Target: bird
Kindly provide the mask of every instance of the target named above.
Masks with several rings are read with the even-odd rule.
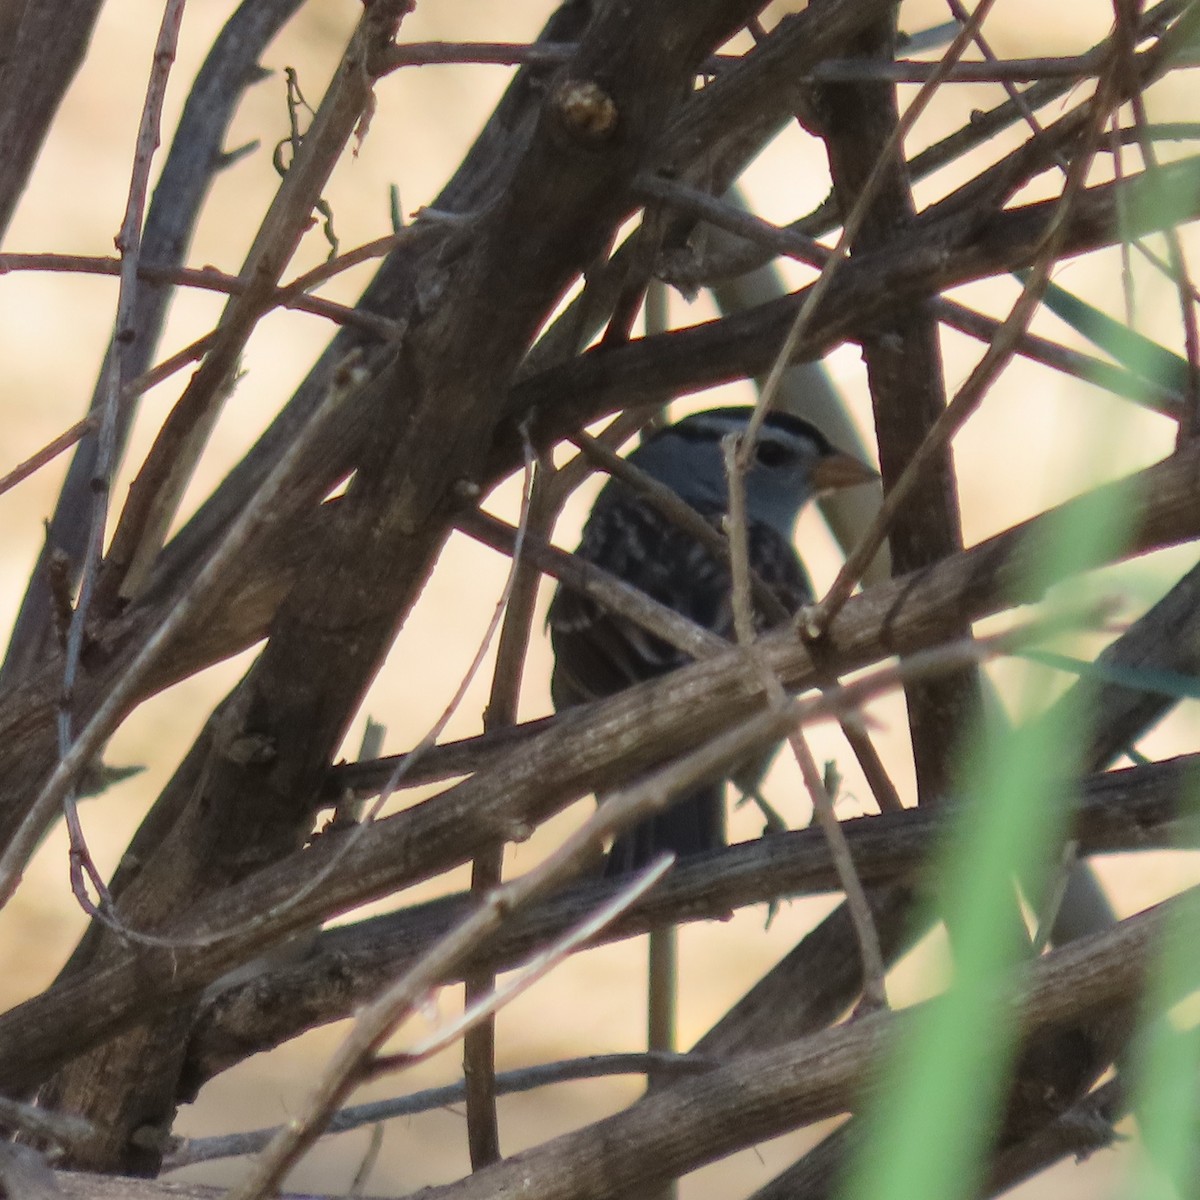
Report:
[[[726,560],[670,519],[628,482],[612,476],[601,490],[586,521],[576,555],[603,568],[701,626],[729,640],[734,636],[731,571]],[[820,430],[803,418],[770,411],[761,425],[744,483],[749,564],[790,614],[812,601],[812,586],[793,543],[796,521],[809,499],[829,491],[878,479],[878,474],[858,458],[835,448]],[[557,712],[615,694],[637,683],[665,675],[690,661],[686,654],[562,583],[556,589],[547,618],[554,658],[550,695]],[[628,457],[628,461],[681,498],[720,531],[730,506],[723,443],[730,434],[746,434],[754,409],[739,406],[709,409],[688,416],[649,435]],[[606,858],[605,873],[611,877],[637,870],[667,851],[681,858],[725,846],[724,778],[678,797],[667,809],[617,836]],[[753,795],[775,749],[761,760],[729,774],[746,794]],[[767,621],[755,614],[760,630]]]

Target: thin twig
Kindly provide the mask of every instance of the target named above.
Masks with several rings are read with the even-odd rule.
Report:
[[[278,306],[305,311],[326,317],[335,323],[356,326],[383,339],[394,338],[399,331],[395,323],[384,318],[314,297],[297,294],[298,281],[277,291]],[[212,347],[217,331],[210,331],[127,383],[121,388],[120,411],[124,412],[135,398],[161,383],[187,365],[200,359]],[[96,416],[90,415],[79,421],[0,479],[0,495],[13,488],[96,428]],[[180,268],[162,269],[143,265],[139,270],[139,277],[149,280],[171,277],[173,282],[235,294],[243,290],[245,285],[240,279],[205,268],[198,271]],[[395,238],[386,238],[349,252],[322,267],[339,266],[345,270],[359,251],[370,251],[369,258],[385,251],[384,243],[392,244]],[[118,264],[117,259],[90,259],[96,266],[113,267],[96,273],[113,274]],[[78,256],[48,256],[31,255],[14,257],[35,258],[46,257],[78,259]],[[4,255],[0,254],[0,275],[4,270]],[[315,276],[321,271],[319,267],[308,275]]]
[[[0,478],[0,495],[10,490],[45,466],[76,443],[97,426],[94,418],[88,417],[77,422]]]
[[[990,55],[984,62],[959,62],[945,74],[942,83],[1029,83],[1058,79],[1077,81],[1095,76],[1102,65],[1102,55],[1094,50],[1077,56],[1000,59]],[[921,84],[930,81],[938,63],[913,60],[896,60],[892,62],[876,62],[864,59],[830,59],[814,67],[806,76],[819,83],[878,83]],[[1200,58],[1192,54],[1173,62],[1173,66],[1184,67],[1200,65]],[[967,11],[960,6],[954,5],[961,13]]]
[[[692,658],[710,657],[726,647],[723,639],[608,572],[533,537],[527,537],[527,553],[540,570],[616,614],[655,635]],[[460,531],[502,553],[512,554],[516,531],[508,523],[478,509],[460,514],[456,524]]]
[[[844,604],[885,537],[894,518],[928,468],[942,454],[949,441],[982,400],[988,388],[1010,358],[1017,335],[1024,330],[1038,308],[1065,232],[1073,203],[1084,186],[1115,90],[1115,70],[1107,71],[1091,101],[1091,115],[1081,151],[1072,163],[1058,206],[1046,230],[1033,268],[1018,299],[989,347],[951,402],[946,406],[888,494],[874,520],[846,560],[825,597],[805,613],[808,634],[818,637]]]
[[[186,254],[213,180],[258,147],[254,141],[228,151],[222,148],[241,98],[268,75],[257,63],[263,51],[302,4],[304,0],[241,0],[214,40],[191,85],[167,153],[158,172],[142,232],[141,255],[143,264],[179,265]],[[52,607],[49,601],[51,560],[66,555],[65,579],[74,592],[84,558],[93,473],[98,449],[95,437],[89,437],[72,459],[49,522],[46,539],[24,591],[0,672],[4,684],[30,673],[53,644]],[[174,288],[167,286],[139,287],[135,341],[125,347],[124,378],[143,375],[153,362]],[[117,458],[123,457],[134,411],[123,406],[117,429]],[[107,367],[103,361],[88,404],[88,416],[101,406]]]
[[[372,1129],[370,1139],[347,1193],[349,1200],[357,1200],[365,1190],[366,1184],[377,1162],[383,1146],[384,1131],[382,1124],[376,1124]]]
[[[1169,273],[1178,293],[1187,360],[1185,409],[1186,414],[1177,431],[1177,445],[1181,445],[1185,439],[1200,434],[1200,330],[1197,325],[1193,288],[1178,231],[1172,223],[1162,230],[1166,242]],[[1119,67],[1130,82],[1128,89],[1134,127],[1138,132],[1138,145],[1148,173],[1161,178],[1160,162],[1153,139],[1144,133],[1149,123],[1143,89],[1137,86],[1136,55],[1137,33],[1126,4],[1114,0],[1116,56]]]
[[[306,232],[312,212],[340,154],[373,101],[373,78],[368,68],[374,55],[390,43],[410,7],[406,0],[380,0],[364,10],[319,107],[247,253],[240,275],[247,281],[246,291],[228,301],[219,323],[216,341],[158,434],[131,487],[108,550],[101,601],[114,606],[137,593],[158,550],[223,400],[237,363],[256,325],[270,305],[280,276]]]
[[[832,803],[807,742],[798,724],[791,726],[786,735],[798,765],[845,894],[862,959],[864,1003],[871,1009],[887,1007],[883,960],[878,935],[867,898]],[[739,434],[726,437],[723,446],[729,501],[728,535],[730,539],[732,570],[732,603],[738,640],[750,656],[762,677],[773,708],[778,712],[789,707],[783,687],[755,646],[755,630],[748,583],[749,560],[744,480]]]
[[[418,1009],[449,967],[465,959],[524,905],[567,878],[589,848],[589,838],[576,836],[536,869],[494,891],[486,904],[472,913],[361,1013],[352,1031],[327,1068],[303,1115],[291,1120],[270,1143],[247,1178],[229,1192],[227,1200],[256,1200],[275,1193],[285,1175],[320,1135],[351,1090],[368,1074],[370,1062],[397,1026]],[[632,880],[628,888],[549,950],[537,955],[527,972],[539,977],[563,956],[562,946],[572,945],[585,925],[587,940],[599,926],[610,922],[658,880],[670,864],[669,858],[652,866]],[[459,1022],[430,1036],[395,1063],[405,1065],[432,1054],[460,1036],[467,1013]],[[515,983],[478,1006],[469,1016],[479,1020],[518,991]],[[595,815],[589,825],[601,824]]]
[[[18,484],[93,431],[97,425],[96,416],[90,415],[79,421],[0,479],[0,496]],[[204,354],[213,338],[210,332],[128,383],[121,389],[120,410],[123,414],[133,400]]]
[[[1130,242],[1122,238],[1119,249],[1120,255],[1120,274],[1124,307],[1124,324],[1131,328],[1135,325],[1135,291]],[[1125,180],[1123,144],[1120,137],[1119,113],[1112,113],[1109,140],[1109,156],[1112,163],[1114,181],[1120,189]],[[1117,226],[1120,230],[1126,223],[1123,198],[1123,192],[1118,192]]]
[[[568,1134],[497,1166],[486,1180],[472,1180],[426,1189],[427,1200],[460,1200],[489,1196],[642,1195],[666,1174],[677,1175],[802,1125],[838,1114],[861,1102],[864,1083],[885,1051],[905,1042],[917,1022],[936,1019],[938,999],[898,1014],[874,1013],[856,1021],[736,1058],[714,1072],[652,1097],[590,1128]],[[1031,1032],[1075,1025],[1087,1014],[1114,1005],[1138,987],[1160,948],[1166,922],[1198,899],[1187,892],[1163,905],[1125,920],[1114,929],[1056,951],[1021,968],[988,989],[987,998],[1005,1025]]]
[[[635,1052],[588,1056],[536,1065],[496,1074],[496,1095],[518,1094],[561,1083],[634,1074],[659,1074],[675,1078],[706,1072],[720,1064],[717,1059],[703,1055],[650,1052]],[[465,1079],[456,1083],[420,1091],[404,1096],[343,1108],[336,1113],[324,1132],[333,1135],[399,1117],[411,1116],[464,1102],[468,1091]],[[164,1172],[199,1163],[260,1152],[282,1129],[281,1125],[236,1134],[180,1139],[164,1158]]]
[[[969,21],[960,29],[936,67],[897,122],[843,223],[842,231],[818,278],[809,289],[782,343],[760,392],[755,412],[739,452],[742,469],[746,469],[754,452],[762,423],[771,409],[783,375],[791,363],[795,350],[835,277],[837,268],[848,256],[850,247],[870,214],[876,194],[891,170],[895,152],[932,99],[943,77],[958,59],[996,0],[980,0]]]
[[[55,809],[119,724],[131,704],[141,695],[144,685],[180,630],[204,611],[225,584],[227,569],[273,517],[272,500],[288,485],[303,456],[325,430],[325,422],[360,382],[355,365],[346,361],[307,424],[260,485],[199,572],[191,588],[151,630],[121,676],[113,682],[104,699],[42,787],[0,858],[0,907],[6,904],[15,892],[27,861]]]
[[[878,935],[865,890],[854,864],[850,849],[808,742],[798,728],[788,735],[788,742],[798,765],[844,892],[862,962],[862,1008],[866,1011],[888,1007],[885,979],[885,969]]]
[[[423,1061],[451,1045],[480,1020],[495,1013],[525,991],[582,946],[590,942],[604,929],[638,901],[666,874],[673,862],[670,856],[662,856],[634,876],[612,897],[550,945],[540,949],[489,994],[403,1053],[376,1057],[368,1072],[370,1078]],[[506,917],[515,907],[510,900],[492,896],[487,903],[494,903]]]
[[[430,750],[462,703],[485,659],[507,605],[525,533],[524,525],[517,528],[513,557],[514,569],[510,571],[483,637],[454,694],[438,719],[426,735],[411,752],[396,759],[391,775],[361,821],[339,842],[330,860],[270,909],[217,930],[183,938],[162,937],[131,929],[104,912],[96,915],[126,939],[146,945],[177,949],[182,946],[196,947],[230,940],[274,919],[299,905],[314,891],[318,889],[350,854],[366,830],[376,819],[389,800],[405,774]],[[287,462],[292,469],[309,446],[310,427],[306,427],[303,437],[297,439],[264,485],[271,484],[271,497],[288,482],[283,478],[276,487],[275,477]],[[189,603],[202,582],[199,575],[192,589],[185,598]],[[348,374],[352,384],[365,382],[353,368]],[[0,889],[6,886],[4,872],[5,860],[0,858]],[[320,407],[311,418],[314,424],[327,413]],[[93,725],[110,706],[107,701],[93,718]],[[131,672],[142,663],[140,655],[129,668]],[[48,791],[56,780],[53,775],[44,788]],[[0,905],[7,900],[0,890]],[[150,644],[149,640],[143,647],[143,656]],[[343,362],[343,372],[350,365]],[[526,479],[526,495],[530,483]],[[151,640],[158,639],[157,631]],[[117,685],[124,685],[124,677]]]
[[[668,215],[663,206],[651,204],[644,208],[641,221],[633,238],[625,273],[625,280],[616,297],[600,346],[608,348],[628,344],[638,315],[645,306],[647,289],[652,279],[653,264],[660,254],[668,226]]]
[[[1050,79],[1035,84],[1022,92],[1020,105],[1007,100],[991,109],[973,112],[969,122],[917,154],[907,163],[906,170],[913,183],[924,179],[985,144],[1023,115],[1026,110],[1040,108],[1055,101],[1076,85],[1072,79]],[[766,258],[741,245],[721,251],[714,259],[685,273],[675,267],[670,279],[683,289],[693,290],[717,278],[726,278],[747,273],[764,264]],[[825,200],[805,217],[787,227],[812,236],[822,236],[837,226],[839,215],[833,200]],[[1139,36],[1144,39],[1160,36],[1179,12],[1182,0],[1161,0],[1139,21]],[[1195,126],[1188,123],[1169,123],[1153,127],[1167,137],[1196,137]],[[1161,57],[1153,62],[1150,77],[1161,72],[1164,61]],[[875,65],[860,59],[854,62],[870,69]]]
[[[790,226],[776,226],[754,214],[683,183],[648,174],[638,177],[637,191],[656,198],[766,250],[818,268],[829,259],[830,251],[820,242]],[[1122,395],[1175,420],[1184,409],[1182,396],[1154,382],[1143,380],[1124,368],[1026,332],[1019,337],[1015,351],[1035,361]],[[1002,323],[958,302],[939,297],[930,301],[934,315],[946,324],[977,339],[991,343]]]
[[[516,725],[522,674],[531,634],[539,573],[526,558],[515,552],[510,574],[512,581],[497,647],[496,663],[484,719],[484,733]],[[478,1170],[501,1157],[495,1089],[495,1020],[490,1016],[477,1022],[464,1034],[463,1055],[464,1075],[467,1085],[467,1129],[469,1154],[472,1170]],[[525,459],[525,479],[518,522],[518,544],[523,545],[528,528],[547,536],[557,513],[544,507],[546,461],[535,466],[533,449],[525,429],[521,429]],[[472,864],[471,890],[481,902],[502,882],[503,842],[477,854]],[[465,1005],[469,1010],[495,989],[496,975],[486,971],[465,977]]]
[[[679,937],[677,927],[668,923],[652,929],[647,938],[646,1043],[649,1052],[674,1052],[678,1045],[679,971]],[[643,326],[646,336],[667,332],[669,326],[669,305],[666,285],[650,276],[645,286]],[[648,1200],[678,1200],[677,1182],[673,1181]],[[659,249],[661,249],[661,232],[665,227],[665,209],[655,205],[652,210],[659,230]],[[663,1085],[666,1077],[656,1072],[649,1075],[646,1082],[647,1091]],[[645,270],[649,275],[650,266],[646,263]]]
[[[100,404],[97,455],[91,483],[92,509],[77,600],[67,633],[61,696],[56,716],[59,762],[68,755],[73,740],[72,711],[74,690],[103,552],[113,474],[116,468],[117,431],[121,393],[126,374],[127,348],[137,336],[136,322],[138,279],[142,233],[152,158],[159,144],[163,101],[178,42],[185,0],[168,0],[164,8],[139,125],[125,212],[116,240],[120,263],[117,309]],[[109,900],[106,885],[89,852],[78,815],[74,787],[69,787],[61,797],[69,837],[72,891],[83,910],[93,916],[97,910],[87,894],[85,878],[92,883],[102,904]]]
[[[381,63],[383,73],[410,67],[436,65],[560,66],[578,50],[575,43],[485,43],[430,41],[393,45]],[[943,83],[1032,83],[1045,80],[1082,80],[1097,75],[1103,59],[1095,50],[1078,55],[1001,59],[990,53],[982,62],[957,62],[942,76]],[[862,59],[833,59],[818,63],[800,77],[818,83],[870,83],[927,84],[940,64],[911,58],[879,63]],[[702,74],[715,75],[738,60],[736,56],[714,55],[702,65]],[[1200,65],[1200,56],[1184,54],[1172,63],[1181,69]],[[968,19],[960,5],[954,5],[960,23]]]
[[[1018,109],[1035,138],[1043,134],[1043,129],[1032,108],[1011,79],[1006,79],[1001,81],[1010,102]],[[983,31],[980,27],[975,33],[974,41],[984,59],[994,70],[1000,66],[999,60]],[[968,19],[968,14],[961,0],[947,0],[947,6],[955,20],[961,23]],[[1086,57],[1099,61],[1094,64],[1089,74],[1095,73],[1103,61],[1102,51],[1094,49]],[[1060,152],[1058,160],[1065,175],[1068,165]],[[969,65],[960,63],[959,68]],[[1034,78],[1046,78],[1044,75]]]
[[[577,44],[548,42],[524,43],[428,41],[397,44],[389,48],[381,57],[378,69],[381,75],[406,67],[442,64],[525,66],[541,65],[557,66],[569,60],[577,51]]]
[[[567,462],[557,469],[547,481],[547,486],[551,493],[547,500],[553,499],[555,505],[559,510],[569,497],[599,467],[599,454],[593,455],[581,450]],[[626,442],[642,433],[651,418],[640,412],[629,411],[618,414],[593,441],[601,447],[601,452],[607,451],[615,455]]]
[[[578,50],[578,44],[569,42],[540,42],[531,44],[496,42],[461,42],[430,41],[396,44],[380,56],[380,73],[385,74],[403,68],[433,65],[484,65],[548,67],[558,66],[570,60]],[[710,76],[739,61],[739,55],[711,55],[701,65],[698,73]]]
[[[905,807],[895,786],[887,772],[886,768],[867,732],[856,716],[841,719],[840,728],[857,761],[881,813],[902,811]]]
[[[382,255],[399,242],[403,235],[393,235],[357,248],[299,277],[292,283],[276,287],[265,308],[280,307],[326,318],[336,324],[360,329],[383,340],[393,339],[398,333],[397,323],[379,315],[307,294],[307,290],[360,262]],[[113,257],[43,253],[0,253],[0,275],[10,272],[27,271],[110,276],[121,274],[121,260]],[[245,294],[250,286],[245,277],[230,275],[212,267],[194,268],[150,264],[138,265],[138,279],[151,283],[180,285],[236,297]],[[435,225],[417,223],[405,229],[404,234],[435,232]]]

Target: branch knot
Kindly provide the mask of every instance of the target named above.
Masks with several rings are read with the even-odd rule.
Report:
[[[585,144],[597,145],[611,139],[616,130],[619,117],[617,105],[610,94],[597,83],[590,80],[566,79],[556,85],[549,98],[550,110],[573,140]]]

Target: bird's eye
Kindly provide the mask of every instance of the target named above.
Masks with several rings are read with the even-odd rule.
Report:
[[[778,443],[768,440],[758,442],[755,453],[757,462],[765,467],[772,468],[781,466],[788,462],[791,456],[788,450]]]

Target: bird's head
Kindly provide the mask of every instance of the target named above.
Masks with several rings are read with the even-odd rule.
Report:
[[[856,457],[836,449],[816,427],[801,418],[781,413],[767,415],[755,444],[754,461],[745,478],[747,512],[751,519],[770,524],[790,540],[797,516],[809,499],[825,492],[877,479],[879,475]],[[696,507],[727,509],[728,491],[723,442],[731,434],[746,434],[753,411],[750,407],[727,407],[698,412],[653,434],[631,456],[632,462]]]

